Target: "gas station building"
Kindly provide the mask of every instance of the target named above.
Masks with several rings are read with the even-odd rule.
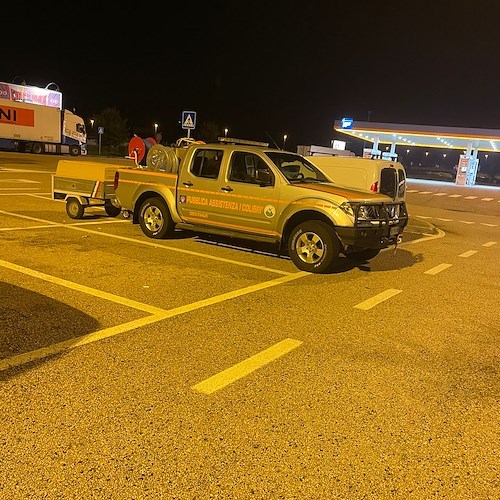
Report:
[[[458,164],[455,183],[461,185],[474,186],[479,165],[478,152],[500,152],[500,130],[488,129],[396,124],[356,121],[350,118],[343,118],[335,121],[334,131],[374,144],[371,148],[363,148],[363,157],[379,159],[397,160],[396,146],[457,149],[461,151]],[[383,151],[379,149],[381,144],[389,145],[389,151]]]

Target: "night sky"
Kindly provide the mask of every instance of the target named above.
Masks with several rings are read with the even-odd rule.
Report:
[[[42,88],[54,81],[63,93],[63,104],[87,120],[106,107],[117,107],[133,132],[153,134],[153,123],[157,121],[167,143],[185,134],[179,123],[183,109],[197,111],[197,124],[215,122],[232,137],[269,141],[269,135],[279,143],[286,133],[290,150],[297,144],[329,145],[332,138],[341,138],[332,129],[335,120],[347,115],[355,120],[473,128],[500,129],[500,2],[496,0],[465,0],[367,1],[231,1],[165,4],[139,2],[131,6],[114,2],[109,13],[103,3],[75,3],[69,12],[67,3],[48,2],[32,6],[2,8],[0,81],[12,82],[16,76]]]

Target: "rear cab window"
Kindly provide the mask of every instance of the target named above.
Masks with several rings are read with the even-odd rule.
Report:
[[[196,177],[212,179],[217,179],[220,171],[223,155],[223,151],[212,149],[198,149],[193,156],[189,169],[190,173]]]

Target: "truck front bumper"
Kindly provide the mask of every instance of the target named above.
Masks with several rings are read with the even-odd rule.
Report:
[[[395,245],[401,241],[403,230],[407,223],[400,223],[393,225],[383,225],[379,227],[336,227],[337,234],[345,249],[348,249],[353,251],[361,249],[382,249],[391,245]]]

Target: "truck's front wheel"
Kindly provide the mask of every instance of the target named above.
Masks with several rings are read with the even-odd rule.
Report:
[[[164,237],[173,230],[174,225],[167,206],[163,199],[159,197],[153,197],[145,200],[141,205],[139,213],[139,223],[144,234],[150,238],[160,239]]]
[[[340,241],[332,228],[322,221],[307,221],[300,224],[293,229],[288,240],[288,253],[295,266],[301,270],[313,273],[324,273],[329,271],[337,262],[340,250]]]
[[[81,150],[80,146],[76,145],[71,145],[69,149],[70,155],[73,156],[78,156],[81,154]]]

